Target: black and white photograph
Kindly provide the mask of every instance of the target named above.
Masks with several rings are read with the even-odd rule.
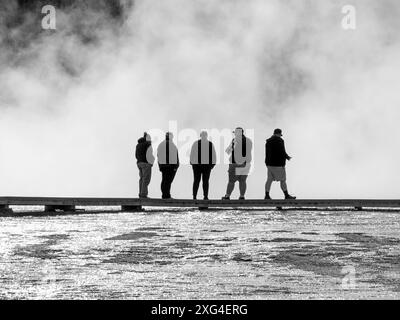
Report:
[[[193,316],[247,317],[252,313],[249,301],[296,300],[400,300],[400,1],[391,0],[0,0],[0,300],[115,300],[152,302],[140,318],[177,319]]]

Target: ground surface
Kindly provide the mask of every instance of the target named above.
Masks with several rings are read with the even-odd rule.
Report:
[[[265,299],[282,298],[291,299],[310,298],[365,299],[379,298],[400,299],[400,213],[391,212],[345,211],[238,211],[155,210],[142,213],[110,213],[37,217],[0,218],[0,299],[18,298],[37,299],[43,298],[102,299]]]

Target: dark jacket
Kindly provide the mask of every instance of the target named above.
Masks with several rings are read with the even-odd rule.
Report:
[[[216,152],[214,146],[212,142],[207,140],[205,141],[201,140],[196,141],[192,146],[190,156],[190,163],[193,167],[193,165],[197,165],[208,166],[212,168],[215,166],[216,162]]]
[[[157,149],[157,154],[160,170],[163,168],[171,167],[175,169],[178,169],[179,165],[179,157],[178,150],[176,146],[173,142],[169,140],[165,140],[160,143],[160,144]]]
[[[286,165],[286,161],[290,158],[286,152],[285,148],[284,141],[283,139],[277,136],[273,135],[273,136],[266,140],[265,149],[265,164],[268,166],[272,166],[283,167]]]
[[[138,140],[138,145],[137,143],[135,155],[138,163],[140,162],[145,163],[153,164],[154,162],[153,150],[151,144],[151,142],[147,140],[143,137]]]

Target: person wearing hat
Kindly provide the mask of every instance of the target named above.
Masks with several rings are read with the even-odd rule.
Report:
[[[292,158],[286,153],[284,141],[282,138],[282,129],[275,129],[273,134],[270,138],[266,140],[265,149],[265,163],[267,167],[268,173],[268,177],[265,186],[265,200],[271,199],[269,194],[271,186],[273,181],[279,181],[282,190],[285,196],[285,199],[296,199],[296,197],[292,196],[288,193],[288,190],[286,182],[286,172],[285,168],[286,164],[286,160],[290,160]]]
[[[229,160],[230,162],[228,172],[228,179],[229,179],[225,196],[221,198],[224,200],[230,200],[230,196],[234,189],[235,183],[237,180],[239,183],[239,187],[240,195],[239,200],[244,200],[247,187],[247,183],[246,183],[250,168],[252,157],[252,141],[244,135],[244,131],[242,127],[237,127],[234,132],[234,138],[231,143],[225,151],[230,155]]]
[[[195,141],[191,148],[190,159],[190,163],[192,166],[194,178],[193,187],[193,199],[197,199],[197,194],[199,187],[201,179],[202,183],[204,200],[208,200],[209,182],[211,171],[214,167],[216,163],[216,152],[214,146],[212,142],[208,140],[208,134],[205,130],[200,133],[200,140]]]
[[[151,180],[152,168],[154,162],[153,149],[151,143],[151,137],[146,131],[138,141],[135,152],[135,156],[137,160],[137,164],[139,171],[139,198],[148,198],[148,186]]]
[[[170,132],[166,132],[165,140],[161,142],[157,149],[157,156],[158,160],[159,168],[162,174],[161,190],[162,192],[162,199],[171,199],[171,194],[170,192],[172,183],[175,177],[177,170],[179,166],[179,161],[178,150],[176,146],[173,142],[173,134]]]

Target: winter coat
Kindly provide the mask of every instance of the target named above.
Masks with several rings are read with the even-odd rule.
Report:
[[[250,163],[252,159],[252,142],[250,139],[243,135],[240,139],[233,139],[232,142],[226,150],[227,153],[231,155],[229,159],[231,164],[244,165],[246,165]]]
[[[160,144],[157,149],[157,154],[158,162],[160,169],[167,166],[171,166],[175,168],[176,170],[179,166],[179,159],[178,150],[176,146],[173,142],[169,140],[165,140],[160,143]]]
[[[200,165],[209,166],[212,168],[215,166],[216,162],[216,152],[213,144],[211,141],[207,140],[204,141],[200,139],[194,143],[191,149],[190,158],[190,164],[193,165]]]
[[[268,166],[285,167],[286,164],[286,160],[290,159],[289,155],[286,153],[284,141],[283,139],[277,136],[273,135],[273,136],[266,140],[265,149],[265,164]]]
[[[141,163],[146,163],[153,164],[155,159],[153,155],[153,149],[151,145],[151,142],[147,140],[143,137],[138,140],[138,145],[137,143],[135,155],[138,163],[143,162]]]

